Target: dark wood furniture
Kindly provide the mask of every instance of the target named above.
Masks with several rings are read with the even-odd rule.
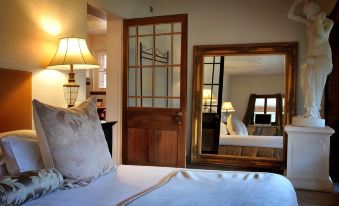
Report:
[[[259,55],[280,54],[285,56],[285,94],[284,125],[290,123],[295,114],[296,88],[297,58],[297,42],[283,42],[281,43],[264,43],[248,44],[226,45],[209,45],[193,46],[193,75],[192,98],[192,122],[191,161],[192,164],[208,165],[215,165],[236,168],[259,168],[262,170],[271,170],[279,172],[283,171],[286,165],[287,150],[287,139],[285,135],[284,137],[283,158],[278,160],[272,160],[272,158],[258,158],[227,155],[220,156],[212,154],[206,154],[202,153],[202,137],[202,112],[201,112],[203,105],[202,99],[203,83],[203,60],[205,56],[209,56],[246,55],[258,54]]]
[[[4,69],[0,69],[0,93],[1,97],[0,104],[0,132],[4,132],[13,130],[24,129],[32,129],[32,72]]]
[[[112,127],[118,122],[116,121],[101,121],[101,124],[105,137],[106,140],[108,145],[109,151],[112,157],[112,142],[113,134],[112,129],[113,129]]]
[[[334,9],[329,17],[334,21],[334,26],[331,32],[329,40],[331,46],[332,52],[332,62],[333,64],[332,73],[328,76],[325,91],[325,107],[324,105],[325,113],[326,125],[332,127],[336,132],[331,136],[330,155],[330,174],[331,178],[335,181],[339,180],[339,127],[339,83],[338,85],[339,79],[339,2],[337,2]]]

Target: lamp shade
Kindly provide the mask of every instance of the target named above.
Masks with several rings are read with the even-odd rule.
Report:
[[[48,65],[47,68],[51,69],[70,70],[71,65],[73,65],[73,69],[83,69],[98,68],[100,67],[96,60],[91,54],[87,46],[85,39],[73,37],[67,38],[61,38],[59,41],[59,46],[54,56]]]
[[[223,111],[221,112],[234,112],[235,110],[233,107],[231,102],[223,102],[221,110]]]

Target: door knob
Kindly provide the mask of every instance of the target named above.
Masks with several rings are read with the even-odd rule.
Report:
[[[183,112],[177,112],[173,117],[173,121],[172,119],[173,124],[181,125],[182,124],[182,120]]]

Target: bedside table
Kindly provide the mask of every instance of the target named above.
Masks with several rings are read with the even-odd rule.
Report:
[[[112,142],[113,134],[112,129],[113,125],[114,125],[118,122],[116,121],[101,121],[101,125],[105,136],[105,140],[106,139],[109,150],[109,151],[112,157]]]

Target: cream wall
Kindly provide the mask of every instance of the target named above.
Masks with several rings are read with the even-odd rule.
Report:
[[[299,63],[305,52],[305,27],[295,22],[288,20],[286,16],[287,12],[293,1],[294,0],[214,0],[210,1],[202,0],[156,0],[154,6],[156,15],[164,15],[184,13],[188,13],[188,54],[187,101],[187,151],[190,151],[191,125],[191,121],[192,73],[192,57],[193,45],[222,44],[254,43],[269,42],[288,42],[295,41],[299,42]],[[301,108],[300,98],[300,89],[298,89],[298,96],[297,100],[298,104],[298,112]]]
[[[0,10],[0,20],[1,24],[0,41],[0,68],[13,69],[31,71],[33,75],[32,80],[32,97],[47,103],[63,107],[67,107],[63,95],[62,85],[67,81],[67,72],[56,71],[44,69],[52,58],[57,48],[59,38],[67,36],[78,36],[84,38],[87,36],[86,26],[87,16],[87,0],[2,0]],[[152,0],[90,0],[89,2],[93,5],[107,10],[117,15],[128,18],[137,17],[149,16],[149,10]],[[80,87],[78,101],[84,100],[86,95],[85,82],[85,71],[76,71],[76,80]]]
[[[284,75],[262,75],[260,76],[232,76],[230,82],[230,93],[229,98],[236,111],[231,114],[242,120],[246,112],[249,98],[250,94],[275,94],[280,93],[284,94]]]

